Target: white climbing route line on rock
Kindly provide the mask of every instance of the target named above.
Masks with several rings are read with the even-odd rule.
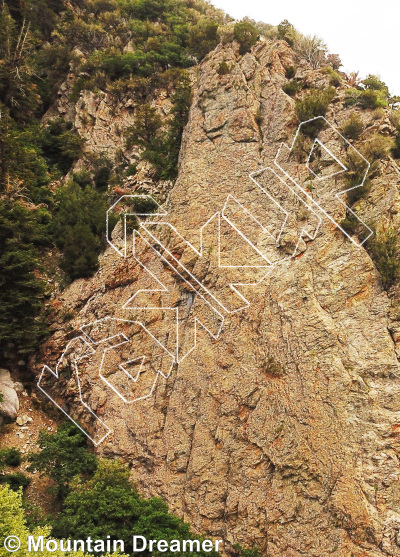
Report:
[[[142,271],[133,285],[134,292],[121,306],[122,314],[129,318],[108,316],[81,327],[82,334],[71,340],[59,359],[54,372],[45,364],[38,381],[40,390],[98,446],[112,431],[99,416],[91,397],[91,389],[99,387],[125,405],[150,398],[160,378],[167,379],[174,368],[196,349],[201,329],[213,339],[218,339],[228,316],[248,308],[250,303],[243,292],[243,288],[259,286],[276,266],[305,250],[307,241],[315,240],[320,229],[323,215],[333,223],[357,246],[361,246],[373,232],[342,199],[348,192],[364,185],[370,166],[368,162],[323,116],[300,123],[291,147],[282,142],[272,166],[251,173],[249,177],[255,186],[258,197],[256,212],[250,201],[239,201],[235,195],[229,194],[220,210],[210,217],[199,230],[200,248],[191,244],[165,219],[167,212],[152,196],[143,194],[122,195],[108,210],[106,216],[107,243],[123,258],[132,257]],[[312,180],[322,187],[321,194],[338,200],[365,230],[364,239],[359,243],[338,223],[334,208],[323,208],[318,198],[313,197]],[[341,159],[335,140],[339,137],[347,152],[366,168],[360,183],[343,191],[337,183],[337,177],[351,170]],[[304,126],[317,123],[323,130],[323,139],[315,137],[303,162],[294,160],[298,143],[303,137]],[[225,259],[228,234],[235,234],[254,257],[242,261]],[[122,220],[122,238],[111,234],[110,217],[117,212]],[[67,398],[72,400],[74,412],[68,407]],[[84,371],[97,369],[95,376]],[[136,220],[138,216],[147,219],[140,223]],[[260,194],[264,204],[259,204]]]
[[[361,219],[342,198],[346,196],[349,192],[355,190],[364,186],[370,168],[370,164],[360,152],[333,126],[328,121],[325,117],[320,116],[301,123],[298,128],[291,146],[282,143],[279,149],[274,162],[276,166],[286,177],[290,179],[294,186],[300,190],[310,203],[315,205],[333,224],[337,226],[346,237],[357,246],[362,246],[373,234],[373,230],[364,222]],[[330,180],[329,184],[332,188],[335,197],[358,222],[364,229],[366,233],[361,242],[358,241],[348,233],[328,210],[323,208],[304,187],[299,182],[295,175],[291,174],[288,168],[288,160],[293,153],[297,142],[301,136],[305,126],[319,121],[323,122],[333,134],[339,136],[346,146],[349,151],[360,160],[364,162],[365,166],[360,183],[346,189],[341,189],[335,192],[335,185]],[[329,180],[333,177],[346,172],[349,172],[349,168],[339,160],[324,143],[316,137],[305,163],[305,168],[319,181],[324,181]],[[340,171],[318,177],[310,167],[311,157],[316,145],[320,145],[342,169]]]

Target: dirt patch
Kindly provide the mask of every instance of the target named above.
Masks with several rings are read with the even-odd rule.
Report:
[[[54,512],[54,502],[52,497],[48,492],[48,488],[52,485],[52,481],[47,478],[40,478],[38,472],[34,473],[27,472],[30,463],[26,460],[27,453],[37,452],[37,442],[39,431],[45,429],[50,432],[55,432],[58,426],[58,422],[48,416],[40,407],[35,399],[35,395],[29,396],[27,392],[18,393],[20,404],[18,416],[24,423],[22,426],[15,423],[8,424],[0,428],[0,448],[15,447],[20,450],[24,458],[20,466],[14,468],[10,468],[4,471],[11,473],[19,471],[30,477],[31,482],[24,492],[25,495],[31,504],[40,506],[45,514],[50,514]]]

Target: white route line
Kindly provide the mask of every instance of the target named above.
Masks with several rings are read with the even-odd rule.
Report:
[[[257,286],[269,275],[276,265],[293,257],[304,234],[311,240],[315,239],[320,228],[322,219],[312,207],[316,207],[348,237],[355,245],[360,246],[374,233],[340,197],[350,191],[363,186],[371,164],[322,116],[300,123],[291,146],[281,143],[273,164],[307,197],[308,203],[269,166],[248,175],[255,185],[286,215],[276,237],[242,204],[233,195],[229,194],[221,211],[216,212],[200,229],[200,248],[198,249],[189,242],[167,221],[153,221],[141,223],[140,227],[163,252],[162,253],[146,240],[142,232],[134,231],[132,251],[135,261],[153,278],[160,288],[140,289],[121,307],[125,310],[170,310],[175,313],[176,347],[173,353],[150,332],[141,321],[106,317],[81,327],[84,337],[79,336],[69,342],[57,364],[55,374],[46,364],[43,368],[37,384],[41,391],[97,445],[105,439],[111,430],[89,407],[83,400],[79,378],[78,361],[95,354],[95,347],[118,337],[123,341],[104,349],[98,375],[124,402],[129,404],[152,396],[159,374],[168,379],[175,363],[180,363],[196,348],[198,326],[202,327],[216,340],[219,336],[225,320],[224,314],[232,314],[250,306],[250,302],[235,288],[241,286]],[[359,245],[278,163],[283,148],[291,152],[301,131],[302,126],[321,118],[340,136],[342,140],[362,158],[368,166],[361,184],[335,194],[336,198],[371,232]],[[125,334],[120,333],[95,341],[87,331],[90,327],[106,322],[129,323],[140,326],[173,360],[167,373],[157,370],[155,380],[148,394],[129,401],[105,376],[103,366],[108,351],[126,344],[130,340]],[[241,306],[231,310],[193,274],[181,262],[150,230],[150,226],[163,226],[172,229],[177,238],[201,259],[206,256],[203,240],[204,230],[217,218],[218,252],[218,268],[240,269],[245,268],[266,269],[265,274],[251,282],[233,282],[227,285],[242,302]],[[298,240],[293,254],[273,262],[252,242],[227,214],[228,203],[232,201],[243,210],[245,215],[274,240],[278,246],[290,214],[265,188],[259,184],[256,178],[268,169],[318,220],[312,235],[303,227],[298,233]],[[190,290],[199,296],[220,322],[216,333],[210,330],[198,317],[194,315],[194,344],[185,354],[180,354],[179,307],[142,305],[136,301],[140,294],[158,292],[167,294],[169,290],[141,260],[136,251],[138,239],[144,243],[146,250],[150,250],[155,257],[171,269],[173,273],[189,286]],[[99,440],[93,439],[48,393],[41,385],[44,373],[48,370],[54,378],[59,379],[59,367],[72,343],[81,341],[85,349],[84,354],[73,358],[72,364],[82,404],[94,418],[96,422],[108,431]],[[123,257],[127,257],[128,250],[127,216],[132,215],[147,217],[165,217],[167,213],[152,196],[141,194],[134,194],[121,196],[108,210],[106,216],[106,232],[108,244]],[[221,218],[234,229],[266,263],[258,265],[222,265],[221,260]],[[318,180],[326,180],[349,169],[316,137],[305,165],[308,170]],[[112,241],[109,225],[109,218],[119,204],[135,198],[149,199],[158,209],[153,213],[125,211],[122,216],[124,220],[123,231],[124,235],[122,251]],[[339,171],[327,176],[318,177],[310,166],[312,154],[317,144],[323,149],[342,167]],[[146,357],[142,355],[121,363],[119,367],[134,384],[138,382]],[[136,377],[132,376],[123,366],[141,360],[141,364]]]
[[[373,235],[373,231],[340,197],[351,191],[363,186],[367,177],[371,165],[359,151],[333,126],[323,116],[319,116],[301,123],[298,128],[290,148],[284,143],[282,143],[275,158],[274,163],[302,192],[329,220],[341,230],[343,234],[357,246],[360,247]],[[345,206],[347,210],[369,231],[369,234],[359,243],[325,210],[318,204],[308,192],[297,183],[295,179],[291,176],[279,165],[278,160],[281,154],[282,149],[286,149],[291,152],[301,131],[303,125],[322,119],[355,153],[364,160],[367,166],[361,184],[352,187],[336,193],[335,196],[341,204]],[[320,180],[325,180],[348,169],[321,143],[317,139],[316,141],[345,169],[328,176],[321,177]],[[308,166],[315,141],[306,164],[309,171],[315,175],[315,174]]]
[[[182,275],[175,268],[165,257],[161,254],[136,230],[134,233],[134,242],[133,255],[138,264],[148,272],[157,282],[162,287],[159,289],[139,289],[122,307],[122,309],[157,310],[171,310],[175,313],[176,325],[176,354],[175,358],[178,363],[182,362],[185,357],[193,351],[197,344],[197,324],[204,328],[215,340],[219,337],[225,319],[223,315],[212,306],[202,293],[194,289],[193,285]],[[164,262],[177,275],[188,285],[190,289],[200,296],[204,302],[208,305],[212,312],[216,313],[220,320],[220,325],[216,335],[205,326],[196,316],[194,319],[195,323],[194,336],[195,344],[183,357],[179,353],[179,311],[177,307],[161,306],[152,307],[150,306],[143,307],[130,304],[140,293],[147,292],[163,292],[167,294],[168,290],[148,267],[141,262],[136,255],[136,241],[137,237],[141,239],[149,250],[158,258]],[[172,355],[165,346],[164,347],[165,350]],[[193,275],[189,276],[194,279]],[[203,288],[208,293],[207,289]],[[185,269],[188,274],[190,273]]]
[[[56,371],[54,372],[46,364],[43,368],[38,380],[37,386],[53,403],[57,407],[89,438],[96,446],[102,442],[111,432],[111,430],[90,408],[84,401],[82,395],[77,362],[80,360],[93,354],[95,351],[81,335],[71,340],[67,345],[56,366]],[[73,359],[72,365],[78,388],[80,401],[87,411],[92,415],[96,422],[100,423],[107,431],[99,440],[95,440],[77,421],[73,419],[69,413],[56,402],[48,392],[40,385],[47,370],[55,379],[59,380],[59,367],[71,344],[79,340],[81,340],[86,346],[89,352]]]
[[[107,243],[113,247],[121,256],[126,257],[127,241],[127,226],[126,217],[134,215],[142,216],[166,216],[167,213],[162,207],[151,195],[143,194],[135,194],[133,195],[123,195],[107,210],[106,215],[106,235]],[[123,214],[124,222],[124,250],[121,252],[115,245],[112,241],[110,229],[109,224],[109,218],[113,211],[120,202],[124,199],[129,199],[137,198],[150,199],[157,207],[157,212],[153,212],[147,213],[138,211],[126,212]]]

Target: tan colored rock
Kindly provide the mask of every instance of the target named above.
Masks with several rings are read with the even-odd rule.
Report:
[[[19,408],[19,402],[17,393],[15,387],[14,383],[11,378],[9,371],[4,369],[0,369],[0,395],[2,396],[2,400],[0,403],[0,419],[13,420],[17,417],[18,412]]]
[[[391,315],[391,303],[367,250],[355,246],[325,217],[317,238],[302,244],[300,254],[276,265],[257,286],[240,288],[250,307],[224,315],[225,321],[218,340],[199,328],[196,348],[157,387],[152,397],[128,405],[97,376],[102,354],[100,349],[80,364],[82,395],[113,431],[98,448],[99,454],[121,457],[132,465],[134,479],[145,494],[160,496],[198,532],[225,539],[229,543],[261,548],[264,553],[276,557],[366,556],[371,557],[400,556],[399,455],[400,409],[398,327]],[[201,227],[224,207],[229,194],[274,230],[280,225],[279,215],[250,179],[248,174],[271,165],[282,141],[290,142],[296,130],[293,100],[282,91],[286,67],[297,63],[287,43],[267,41],[241,59],[234,45],[219,46],[201,65],[194,90],[193,103],[181,150],[179,176],[167,199],[168,222],[198,249]],[[169,323],[165,310],[145,315],[122,307],[140,286],[144,291],[149,278],[130,253],[124,260],[109,247],[94,279],[75,281],[63,294],[67,306],[76,308],[74,329],[107,316],[120,319],[141,319],[166,342]],[[254,278],[254,267],[230,271],[215,263],[215,230],[211,224],[204,234],[207,256],[197,257],[179,238],[165,228],[153,233],[224,303],[236,301],[226,288],[231,273],[246,284]],[[399,177],[393,167],[384,163],[383,174],[374,179],[369,195],[358,204],[361,218],[384,228],[399,225]],[[140,254],[167,287],[175,307],[187,307],[183,344],[192,342],[191,307],[186,284],[175,280],[171,270],[142,246]],[[227,226],[221,233],[225,260],[255,264],[241,236]],[[258,247],[279,260],[286,251],[245,220],[237,205],[231,210]],[[44,362],[54,368],[70,337],[60,328],[43,347],[38,369]],[[66,399],[76,418],[85,420],[76,385],[73,378],[58,385],[58,394]],[[346,212],[328,188],[315,189],[312,197],[340,221]],[[89,100],[96,126],[105,126],[109,113],[102,96]],[[342,92],[326,117],[335,124],[349,116],[341,105]],[[299,70],[313,84],[326,82],[326,76],[303,65]],[[216,69],[223,59],[232,67],[229,76],[218,76]],[[298,232],[295,223],[289,222],[286,252]],[[280,365],[280,373],[273,373],[267,363],[272,356]],[[131,356],[129,350],[112,361],[116,367]],[[122,241],[122,228],[114,229],[114,242]],[[150,350],[151,343],[144,341],[140,350]],[[65,370],[71,364],[66,355]]]
[[[31,419],[26,415],[22,415],[24,416],[18,416],[16,420],[17,425],[21,426],[25,426]]]

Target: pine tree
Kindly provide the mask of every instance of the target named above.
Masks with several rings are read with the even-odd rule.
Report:
[[[35,223],[35,216],[30,214],[28,210],[18,202],[13,203],[4,199],[0,199],[0,355],[8,357],[12,354],[29,352],[34,348],[38,340],[45,330],[44,323],[40,316],[43,298],[45,293],[45,282],[38,277],[39,260],[37,252],[33,244],[38,237],[39,232]]]

